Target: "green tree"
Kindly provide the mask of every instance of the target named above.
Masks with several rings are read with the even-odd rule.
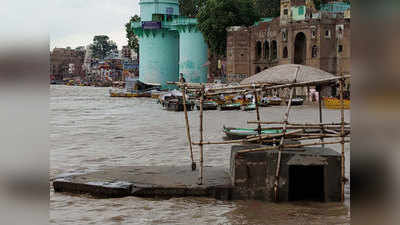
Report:
[[[205,5],[206,1],[207,0],[179,0],[180,11],[180,15],[182,16],[189,17],[193,18],[196,17],[201,7]]]
[[[133,50],[138,54],[139,52],[139,42],[138,38],[134,33],[132,28],[131,27],[131,23],[134,22],[140,22],[141,20],[141,18],[137,15],[133,15],[135,16],[131,17],[129,22],[125,24],[126,34],[126,36],[128,40],[128,44],[129,48]]]
[[[226,29],[231,26],[250,26],[260,19],[256,11],[252,0],[207,0],[204,6],[200,8],[199,12],[197,16],[198,22],[198,26],[203,35],[211,53],[221,56],[225,56],[226,52],[226,43],[227,33]]]
[[[280,14],[280,0],[253,0],[253,2],[258,14],[261,16],[259,17],[278,17]]]
[[[109,39],[109,37],[105,35],[96,35],[98,36],[94,36],[93,42],[89,47],[92,52],[92,54],[94,58],[103,59],[108,55],[114,50],[117,50],[117,46],[115,42]]]

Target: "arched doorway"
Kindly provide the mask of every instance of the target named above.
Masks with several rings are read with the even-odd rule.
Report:
[[[271,60],[273,60],[277,59],[278,55],[278,51],[277,48],[278,50],[277,42],[278,41],[274,40],[272,42],[272,48],[271,46],[272,50],[271,55]]]
[[[270,51],[269,43],[270,42],[266,41],[264,43],[264,59],[268,59],[267,60],[269,59]]]
[[[259,40],[256,44],[256,59],[260,59],[262,54],[262,44]]]
[[[283,58],[288,58],[288,48],[285,46],[283,50],[282,57]]]
[[[255,70],[256,74],[261,72],[261,69],[258,65],[256,68],[256,72]]]
[[[295,47],[294,60],[294,64],[304,64],[306,63],[307,47],[307,40],[305,34],[302,32],[301,32],[297,34],[295,40]]]

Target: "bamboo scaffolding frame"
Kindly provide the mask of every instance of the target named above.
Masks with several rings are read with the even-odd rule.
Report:
[[[262,88],[255,90],[259,92],[262,91],[280,89],[285,88],[298,87],[311,86],[319,84],[328,83],[329,83],[342,79],[342,77],[334,77],[312,81],[301,82],[286,84],[274,85],[270,83],[255,83],[254,85],[257,86],[262,86]],[[237,86],[237,89],[242,89],[240,90],[234,91],[224,92],[224,90],[230,90],[234,89],[232,87],[222,88],[215,89],[211,88],[207,90],[206,96],[211,96],[223,94],[232,94],[239,93],[254,92],[253,87],[253,83],[252,85],[245,85],[245,87],[243,87]],[[346,79],[351,78],[350,74],[345,76],[342,76]],[[221,91],[217,93],[210,93],[215,91]]]
[[[200,93],[200,140],[198,143],[190,141],[190,125],[187,117],[185,115],[185,120],[187,120],[187,126],[188,140],[191,145],[200,145],[200,163],[199,184],[203,184],[204,154],[204,145],[232,144],[239,143],[247,143],[259,141],[263,143],[271,143],[275,144],[276,138],[280,138],[279,145],[270,146],[247,150],[242,150],[238,152],[240,154],[252,152],[274,150],[278,150],[278,161],[275,175],[274,192],[275,200],[278,200],[279,177],[281,160],[283,150],[298,150],[302,147],[319,145],[340,144],[342,148],[341,165],[341,188],[342,200],[344,200],[345,168],[345,155],[344,144],[351,142],[345,137],[349,136],[350,123],[344,121],[344,116],[343,81],[352,77],[349,75],[342,75],[341,77],[337,77],[304,82],[297,82],[286,84],[274,85],[270,83],[263,83],[220,88],[210,88],[206,90],[204,84],[190,84],[179,82],[167,82],[170,84],[174,84],[184,88],[184,96],[186,96],[186,91],[193,91],[198,94]],[[210,96],[236,94],[245,94],[248,93],[254,93],[256,100],[257,121],[248,121],[249,124],[257,124],[258,135],[250,136],[245,139],[219,142],[208,142],[204,141],[203,130],[203,103],[206,96]],[[322,110],[320,106],[320,123],[294,123],[288,122],[289,114],[293,97],[293,93],[296,87],[325,85],[339,80],[340,85],[341,119],[341,123],[322,123]],[[273,90],[283,89],[284,88],[290,88],[291,92],[286,114],[282,122],[267,122],[261,121],[258,106],[258,93]],[[321,139],[319,142],[296,144],[284,144],[284,139],[295,141]],[[261,130],[282,130],[282,134],[274,134],[262,135]],[[261,128],[262,123],[263,125],[274,124],[283,126],[273,127]],[[313,129],[321,131],[320,133],[307,133],[305,129]],[[340,138],[340,141],[324,142],[324,138],[329,139]],[[299,71],[299,67],[296,73],[296,78]]]
[[[193,171],[196,170],[196,164],[194,160],[193,153],[191,137],[189,120],[188,119],[188,114],[186,102],[186,85],[182,85],[181,87],[183,99],[183,105],[185,117],[186,128],[186,132],[189,146],[190,152],[190,156],[192,164],[192,169]]]

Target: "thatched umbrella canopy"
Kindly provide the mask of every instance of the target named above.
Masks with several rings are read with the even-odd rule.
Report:
[[[252,76],[245,79],[239,84],[244,85],[260,83],[283,84],[298,82],[306,82],[310,81],[326,79],[331,78],[336,76],[334,75],[319,69],[313,67],[301,65],[291,64],[285,64],[273,67],[272,67]],[[299,72],[296,77],[297,70],[299,67]]]

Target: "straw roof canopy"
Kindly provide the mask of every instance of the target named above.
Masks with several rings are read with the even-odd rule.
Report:
[[[334,75],[319,69],[313,67],[301,65],[291,64],[285,64],[273,67],[272,67],[252,76],[245,79],[239,84],[244,85],[260,83],[283,84],[291,83],[295,81],[298,82],[307,82],[317,80],[327,79],[332,78],[337,76]],[[299,72],[296,78],[297,68],[299,68]]]

